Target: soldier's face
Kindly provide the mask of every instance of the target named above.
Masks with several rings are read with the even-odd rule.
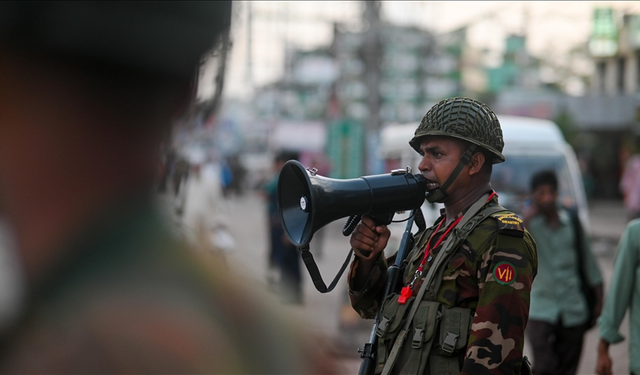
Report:
[[[545,184],[537,187],[532,193],[532,202],[539,211],[543,213],[551,213],[556,210],[556,202],[558,194],[557,190],[551,185]]]
[[[426,136],[420,146],[422,158],[418,166],[423,176],[427,181],[427,190],[432,190],[444,184],[458,164],[462,155],[465,150],[465,143],[454,138],[438,136]],[[457,178],[456,181],[449,187],[448,191],[454,191],[454,185],[459,182]],[[463,177],[461,172],[458,178]]]

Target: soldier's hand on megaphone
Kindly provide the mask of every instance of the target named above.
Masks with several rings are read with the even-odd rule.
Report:
[[[355,254],[363,260],[376,261],[381,253],[387,245],[390,235],[390,231],[386,225],[376,225],[372,219],[367,216],[363,216],[351,237],[350,244]]]

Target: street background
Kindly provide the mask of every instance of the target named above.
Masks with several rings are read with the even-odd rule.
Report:
[[[334,291],[324,294],[316,290],[303,265],[303,279],[304,301],[303,305],[283,305],[304,322],[307,330],[323,339],[323,349],[334,355],[344,367],[344,374],[357,374],[361,360],[357,351],[368,340],[372,322],[359,319],[346,305],[346,286],[345,275]],[[236,248],[226,255],[230,265],[238,269],[242,275],[252,275],[258,285],[277,300],[278,296],[269,289],[267,282],[267,261],[268,239],[265,205],[260,196],[250,191],[240,197],[234,196],[225,199],[225,209],[229,214],[229,228],[236,241]],[[621,200],[597,200],[589,203],[592,246],[600,266],[606,289],[610,281],[617,243],[626,223],[626,216]],[[310,247],[327,286],[338,271],[348,252],[348,239],[342,236],[341,231],[345,219],[333,222],[322,229],[313,237]],[[596,329],[591,329],[586,336],[578,375],[595,374],[596,348],[599,337]],[[628,374],[628,340],[612,346],[610,350],[614,361],[614,374]],[[628,317],[626,317],[620,330],[626,337],[628,330]],[[319,236],[323,236],[322,247],[316,248]],[[531,355],[525,346],[525,352],[531,359]]]
[[[196,103],[189,115],[176,123],[163,169],[171,173],[176,157],[228,166],[231,171],[231,186],[224,185],[226,199],[220,207],[236,245],[227,255],[230,266],[237,268],[239,277],[252,277],[267,296],[280,300],[268,283],[268,240],[265,204],[255,192],[271,175],[275,155],[282,151],[298,151],[301,164],[317,166],[321,176],[344,179],[377,174],[416,163],[404,160],[410,151],[403,136],[402,149],[381,146],[400,134],[397,126],[408,125],[413,129],[428,108],[445,98],[461,96],[479,99],[499,114],[552,120],[575,154],[574,172],[579,168],[584,194],[589,202],[593,245],[607,288],[617,243],[626,221],[619,184],[627,159],[638,150],[640,130],[640,2],[544,2],[444,1],[440,2],[356,1],[322,2],[234,1],[230,38],[203,62]],[[304,304],[282,306],[302,319],[308,331],[323,338],[321,349],[329,351],[345,366],[344,374],[357,372],[360,360],[356,349],[368,340],[372,322],[361,320],[347,305],[345,275],[334,292],[323,294],[317,291],[303,268]],[[342,219],[324,227],[310,244],[326,283],[330,282],[347,255],[348,240],[341,235]],[[595,328],[588,333],[579,374],[594,374],[597,334]],[[628,372],[627,341],[612,347],[615,374]],[[505,191],[501,203],[516,210]],[[514,170],[534,171],[524,163]],[[620,332],[628,331],[626,320]]]

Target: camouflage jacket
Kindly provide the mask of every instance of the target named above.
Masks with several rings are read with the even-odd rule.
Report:
[[[436,300],[446,307],[461,307],[475,310],[466,350],[460,353],[461,374],[519,374],[523,355],[524,331],[528,319],[531,286],[537,271],[537,254],[534,240],[526,229],[517,224],[517,231],[509,233],[515,241],[508,241],[508,246],[498,246],[498,233],[506,225],[493,215],[479,223],[444,264],[445,268]],[[363,318],[374,318],[378,308],[380,295],[384,291],[387,267],[394,262],[395,255],[386,259],[381,257],[362,290],[356,291],[351,288],[351,280],[358,268],[358,259],[352,263],[349,278],[349,295],[352,306]],[[416,244],[403,263],[404,268],[403,285],[408,284],[423,258],[427,240],[431,237],[432,247],[447,229],[443,224],[438,232],[431,236],[436,227],[445,217],[443,212],[435,225],[414,236]],[[484,207],[497,205],[497,197],[493,197]],[[444,245],[432,249],[433,259]],[[415,295],[420,288],[422,281],[417,281],[414,287]],[[430,265],[429,261],[425,266],[424,277]],[[508,273],[514,274],[514,278],[508,279]]]

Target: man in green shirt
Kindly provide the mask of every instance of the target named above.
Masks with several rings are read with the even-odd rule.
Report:
[[[640,218],[628,223],[626,228],[621,238],[615,260],[613,274],[602,313],[598,321],[599,331],[601,337],[598,348],[598,357],[596,370],[599,375],[612,375],[612,361],[609,355],[609,346],[624,340],[624,336],[618,332],[621,323],[628,309],[630,310],[630,324],[629,359],[630,373],[636,375],[640,374],[640,337],[640,282]]]
[[[531,233],[537,244],[539,264],[538,275],[532,286],[531,296],[530,317],[526,332],[533,349],[533,372],[538,375],[549,374],[575,375],[580,358],[584,334],[591,325],[587,302],[581,288],[579,243],[583,243],[584,267],[589,286],[596,289],[596,302],[594,317],[599,315],[602,297],[602,279],[587,238],[583,231],[575,231],[574,222],[579,224],[579,220],[572,220],[570,211],[557,205],[558,181],[554,171],[540,171],[533,176],[531,182],[531,206],[526,209],[523,216],[525,226]]]

